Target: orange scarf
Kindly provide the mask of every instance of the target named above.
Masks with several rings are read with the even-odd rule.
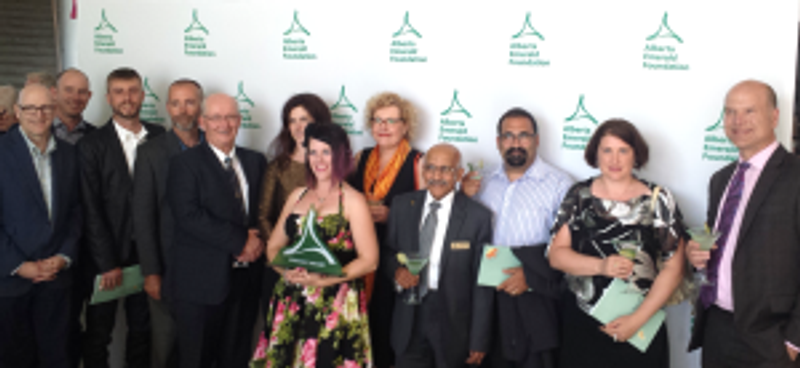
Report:
[[[380,158],[379,146],[376,145],[371,152],[366,164],[364,176],[364,191],[369,201],[378,201],[383,199],[388,193],[391,188],[411,149],[407,140],[403,139],[400,143],[391,160],[379,176]],[[370,302],[374,287],[375,281],[375,273],[373,272],[364,277],[367,301]]]
[[[411,149],[407,140],[403,139],[400,143],[391,160],[379,175],[380,157],[379,146],[376,146],[371,152],[366,164],[364,176],[364,190],[368,200],[381,200],[387,195],[391,188]]]

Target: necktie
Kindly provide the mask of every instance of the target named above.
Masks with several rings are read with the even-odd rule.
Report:
[[[228,177],[230,183],[234,191],[235,198],[238,200],[243,217],[246,224],[247,220],[246,208],[244,204],[244,198],[242,192],[241,186],[235,171],[232,164],[232,160],[230,157],[226,157],[224,161],[225,165],[225,170]]]
[[[430,269],[430,255],[438,222],[437,211],[442,205],[438,202],[433,201],[429,205],[430,209],[423,223],[420,233],[419,255],[428,257],[429,262],[427,267],[420,275],[419,294],[420,298],[424,297],[428,290],[428,273]]]
[[[700,291],[700,297],[702,305],[706,308],[710,307],[715,301],[717,296],[717,280],[720,262],[728,239],[730,235],[736,236],[738,234],[729,234],[735,217],[738,210],[743,192],[745,171],[751,166],[746,162],[741,162],[738,166],[737,170],[730,183],[718,224],[717,230],[720,234],[716,244],[718,248],[710,253],[711,254],[707,269],[707,277],[710,283],[703,286]]]

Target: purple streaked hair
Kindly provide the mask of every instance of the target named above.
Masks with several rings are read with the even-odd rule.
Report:
[[[330,124],[321,124],[317,123],[307,125],[305,132],[305,136],[304,145],[308,154],[309,143],[311,139],[317,140],[326,143],[331,147],[332,155],[332,179],[335,183],[344,181],[353,169],[353,155],[348,135],[340,125],[332,123]],[[312,170],[308,158],[306,156],[306,183],[309,188],[315,188],[317,183],[317,179]]]

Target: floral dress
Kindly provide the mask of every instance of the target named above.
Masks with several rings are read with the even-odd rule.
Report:
[[[323,288],[288,285],[282,277],[275,286],[266,318],[265,328],[261,335],[251,364],[252,368],[282,368],[286,367],[301,368],[331,368],[372,367],[372,356],[363,279],[358,279]],[[339,213],[318,217],[317,226],[322,239],[343,266],[357,257],[349,225],[344,217],[340,190]],[[293,240],[301,234],[305,216],[291,214],[286,221],[285,231]]]
[[[658,190],[657,198],[647,194],[624,201],[619,201],[597,198],[591,194],[592,179],[575,184],[566,195],[559,210],[552,231],[554,235],[565,224],[570,231],[573,250],[579,253],[601,258],[619,253],[619,241],[634,240],[641,242],[641,248],[634,261],[633,273],[630,280],[641,293],[647,294],[657,276],[661,264],[671,258],[682,239],[687,238],[681,214],[671,193],[663,187]],[[602,366],[625,367],[669,367],[669,351],[665,324],[644,354],[626,343],[616,343],[607,335],[599,330],[600,323],[587,315],[613,279],[601,275],[591,276],[580,276],[566,275],[568,289],[562,299],[562,322],[561,367],[584,367],[595,366],[602,361]],[[657,185],[639,179],[654,193]]]

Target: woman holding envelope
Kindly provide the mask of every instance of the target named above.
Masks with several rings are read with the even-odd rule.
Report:
[[[307,151],[306,170],[307,186],[294,190],[288,198],[267,246],[267,254],[271,263],[282,249],[299,241],[305,243],[312,238],[315,246],[325,246],[342,266],[343,276],[322,275],[302,268],[286,269],[274,267],[282,277],[275,287],[266,317],[265,330],[260,338],[251,367],[371,367],[372,357],[363,276],[376,270],[378,262],[378,246],[367,203],[364,196],[343,181],[351,167],[352,155],[347,134],[338,124],[318,124],[306,126],[304,144]]]
[[[648,159],[648,147],[636,128],[626,120],[609,120],[599,126],[586,147],[585,158],[588,165],[600,169],[600,175],[574,185],[563,200],[552,231],[554,235],[548,250],[548,256],[552,267],[565,272],[569,287],[564,299],[560,367],[587,367],[600,365],[611,367],[669,367],[669,353],[666,329],[661,309],[668,301],[682,280],[684,263],[683,251],[684,241],[687,237],[680,212],[672,194],[664,188],[635,177],[633,171],[645,165]]]

